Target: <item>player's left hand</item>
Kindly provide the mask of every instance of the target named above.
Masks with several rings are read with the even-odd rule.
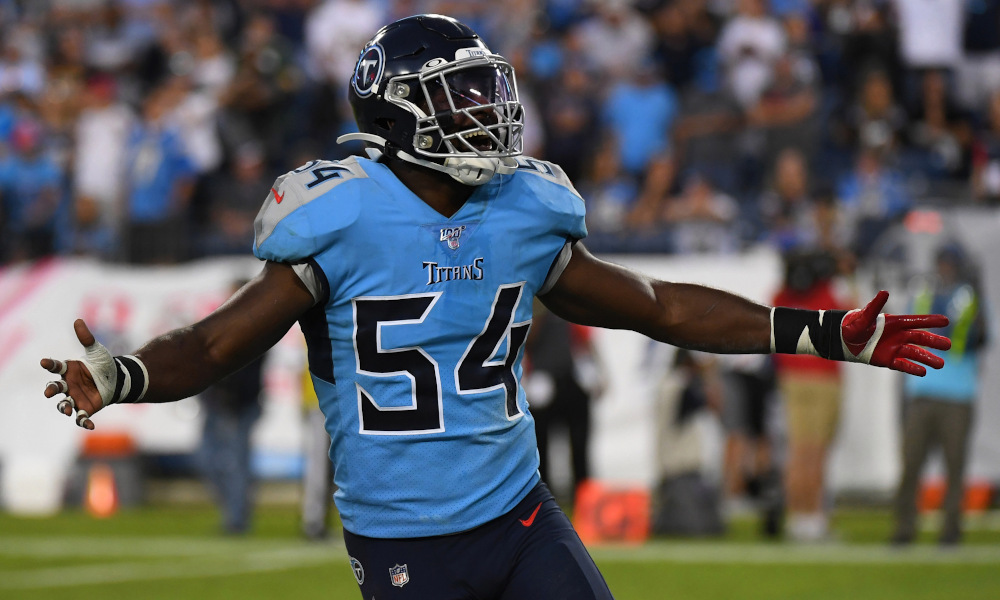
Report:
[[[79,318],[74,324],[74,329],[78,339],[87,352],[87,360],[58,360],[50,358],[41,359],[40,366],[50,372],[60,375],[62,379],[48,382],[43,393],[45,397],[51,398],[59,394],[67,395],[57,403],[57,411],[72,417],[75,410],[77,425],[88,430],[94,430],[94,424],[90,417],[106,405],[101,391],[92,374],[92,370],[109,371],[94,366],[105,366],[113,363],[113,359],[105,347],[97,342],[84,321]],[[113,367],[109,370],[114,373]]]
[[[848,361],[864,363],[888,368],[917,376],[926,376],[926,368],[919,363],[938,369],[944,366],[944,360],[925,349],[948,350],[951,346],[951,340],[947,337],[927,332],[922,329],[943,327],[949,325],[949,319],[943,315],[895,315],[880,313],[890,294],[883,290],[863,308],[848,312],[841,322],[841,334],[845,349],[845,357]]]

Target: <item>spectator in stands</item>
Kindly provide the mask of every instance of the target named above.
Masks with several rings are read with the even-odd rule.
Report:
[[[88,72],[85,60],[85,39],[82,29],[77,25],[58,32],[57,52],[50,56],[45,65],[44,87],[41,92],[33,97],[37,104],[38,112],[44,124],[46,150],[61,169],[68,171],[70,167],[75,123],[78,118]],[[19,41],[26,48],[45,43],[45,39],[39,32]],[[39,61],[46,54],[38,50]]]
[[[602,252],[669,252],[672,246],[669,230],[662,224],[662,209],[674,177],[674,164],[670,157],[665,156],[654,159],[644,177],[640,179],[626,172],[621,166],[616,140],[612,139],[598,145],[598,151],[593,157],[588,176],[581,183],[581,192],[591,203],[587,218],[591,247],[599,248]]]
[[[46,86],[51,86],[52,80],[71,78],[83,78],[92,70],[87,62],[87,37],[84,27],[79,23],[67,22],[50,34],[50,48],[46,62]]]
[[[6,262],[35,259],[50,255],[54,252],[57,242],[55,236],[63,202],[61,186],[64,174],[46,152],[44,132],[40,123],[34,120],[22,120],[14,126],[10,141],[10,154],[0,158],[0,262]]]
[[[126,30],[125,9],[121,2],[108,2],[96,9],[98,14],[93,17],[93,21],[87,29],[86,46],[86,62],[88,67],[104,72],[112,72],[127,68],[136,59],[137,51],[134,40],[130,39]]]
[[[892,4],[897,18],[900,52],[905,67],[910,68],[909,75],[919,75],[916,69],[939,68],[953,68],[957,66],[962,56],[962,34],[964,18],[964,0],[934,0],[915,2],[904,0],[893,0]],[[916,81],[909,81],[908,95],[917,91]]]
[[[829,91],[835,96],[846,100],[856,97],[866,74],[874,69],[891,75],[893,89],[898,93],[902,88],[902,65],[899,53],[899,35],[893,23],[892,5],[888,2],[877,3],[861,2],[833,2],[825,4],[824,23],[828,31],[829,45],[839,46],[841,50],[838,56],[831,57],[836,71],[833,79],[839,85]]]
[[[748,135],[760,135],[762,144],[760,165],[771,166],[778,153],[787,148],[795,148],[810,157],[818,141],[818,124],[815,118],[820,99],[816,91],[816,75],[815,64],[800,56],[785,54],[775,62],[772,80],[765,86],[757,101],[746,112]]]
[[[1000,0],[978,0],[964,3],[963,44],[964,53],[956,71],[956,100],[964,110],[978,110],[987,105],[994,92],[1000,91]]]
[[[59,2],[9,10],[0,19],[0,153],[14,124],[15,105],[30,97],[39,104],[47,151],[58,167],[72,174],[67,188],[81,223],[89,223],[95,211],[90,200],[80,200],[77,177],[118,183],[110,156],[90,151],[75,137],[83,122],[95,138],[92,106],[83,106],[84,88],[95,75],[114,79],[121,102],[137,109],[168,80],[175,96],[168,114],[195,170],[190,217],[207,221],[206,180],[229,176],[220,170],[246,141],[263,142],[267,168],[283,169],[292,144],[315,147],[309,158],[338,158],[361,149],[359,143],[338,146],[332,143],[349,121],[342,91],[362,41],[354,34],[374,29],[388,11],[400,16],[426,10],[458,11],[485,31],[516,64],[525,103],[534,98],[549,118],[530,120],[524,136],[526,153],[561,164],[580,189],[604,189],[611,198],[626,188],[616,176],[591,185],[587,167],[598,150],[603,105],[627,89],[625,108],[615,108],[615,131],[629,133],[618,145],[636,197],[621,214],[620,250],[662,251],[662,204],[676,186],[674,172],[700,171],[741,204],[746,239],[758,239],[767,220],[755,207],[777,152],[795,145],[833,181],[849,179],[860,147],[877,147],[911,181],[931,180],[931,192],[961,199],[970,181],[974,196],[989,203],[1000,197],[1000,168],[992,169],[994,150],[984,100],[998,85],[997,0],[937,0],[918,8],[906,2],[830,2],[745,0],[717,3],[669,1],[550,2],[537,9],[530,0],[494,5],[463,2],[370,2],[338,0],[265,4],[143,1],[139,2]],[[961,13],[965,55],[955,71],[956,96],[970,112],[966,121],[945,97],[943,120],[940,96],[952,86],[947,74],[943,87],[936,74],[954,53],[953,14]],[[108,229],[87,225],[64,245],[79,252],[108,256]],[[668,85],[676,97],[667,109],[633,77],[633,64],[657,66],[659,85]],[[911,35],[932,25],[936,36]],[[914,65],[936,65],[927,76]],[[940,3],[941,23],[933,18]]]
[[[809,171],[806,158],[801,151],[794,148],[787,148],[779,154],[775,163],[769,189],[762,195],[759,204],[763,222],[767,224],[766,234],[771,245],[781,251],[803,246],[816,246],[818,242],[818,235],[813,198],[811,193]]]
[[[546,159],[561,165],[571,181],[579,181],[588,174],[586,166],[596,152],[599,135],[599,104],[597,100],[598,91],[595,87],[591,75],[578,63],[571,62],[564,66],[550,88],[553,94],[546,96],[543,110],[544,118],[540,119],[545,126],[544,137],[545,141],[544,152]]]
[[[664,3],[652,16],[652,23],[656,30],[656,42],[653,52],[654,59],[663,66],[666,78],[676,89],[681,90],[687,87],[694,80],[696,71],[696,56],[702,49],[702,45],[693,32],[684,9],[677,0]]]
[[[224,157],[224,150],[220,139],[217,118],[219,108],[218,89],[196,85],[194,76],[195,70],[191,72],[172,76],[160,83],[160,89],[166,98],[164,104],[168,107],[165,119],[168,126],[177,132],[185,154],[190,160],[198,176],[204,176],[220,167]]]
[[[622,167],[633,176],[641,177],[654,157],[670,153],[669,140],[678,110],[678,103],[676,92],[664,79],[657,65],[650,60],[644,60],[625,69],[631,69],[627,78],[612,86],[602,108],[603,118],[606,127],[616,137]]]
[[[24,27],[13,28],[5,33],[0,50],[0,95],[18,92],[31,96],[39,96],[44,89],[46,78],[44,66],[40,61],[41,57],[26,55],[24,49],[28,37],[32,35],[30,29]]]
[[[621,74],[622,68],[634,64],[640,63],[651,56],[655,39],[655,33],[651,24],[634,8],[628,0],[603,0],[595,3],[595,14],[577,25],[573,34],[577,39],[588,66],[594,69],[605,79],[615,79]]]
[[[168,83],[152,92],[144,101],[142,117],[130,132],[126,148],[125,184],[126,212],[125,230],[126,260],[136,263],[170,263],[183,259],[188,251],[190,227],[187,210],[196,171],[195,165],[186,153],[178,130],[168,122],[167,116],[177,98]]]
[[[712,49],[706,48],[697,54],[695,78],[683,92],[679,114],[674,130],[675,155],[681,168],[707,174],[727,192],[735,193],[740,184],[740,173],[736,166],[739,156],[739,140],[744,128],[744,118],[742,109],[729,92],[723,87],[715,54]]]
[[[524,155],[535,157],[542,156],[546,145],[547,129],[539,119],[526,121],[522,134],[522,151]],[[524,111],[533,111],[536,115],[541,113],[540,105],[536,100],[534,92],[534,86],[528,84],[519,86],[518,94]],[[527,70],[526,60],[527,56],[524,48],[511,52],[509,60],[516,72],[522,72]],[[552,98],[546,94],[545,100],[547,104],[551,102]]]
[[[191,76],[193,87],[205,92],[212,97],[217,98],[228,85],[234,76],[236,69],[236,62],[230,50],[225,46],[217,33],[201,24],[195,31],[192,37],[192,59]]]
[[[782,253],[806,249],[817,251],[827,254],[834,259],[836,274],[849,280],[853,277],[855,266],[854,256],[848,247],[852,233],[843,207],[828,184],[823,182],[814,182],[806,159],[797,149],[787,149],[778,156],[769,189],[761,196],[760,205],[763,222],[767,224],[766,240],[776,249]]]
[[[816,247],[831,254],[837,259],[838,267],[838,273],[842,276],[851,277],[854,272],[856,264],[855,256],[849,247],[850,229],[843,209],[831,188],[823,186],[815,194],[815,207],[814,220],[817,234]]]
[[[587,177],[581,181],[580,190],[589,203],[587,217],[588,231],[599,236],[603,233],[618,233],[627,227],[627,217],[639,194],[639,183],[622,168],[616,141],[612,138],[597,144],[597,149],[586,169]]]
[[[880,148],[885,152],[891,152],[896,149],[907,124],[907,117],[904,108],[898,103],[888,73],[882,70],[871,70],[864,76],[858,95],[846,114],[846,141],[852,150],[862,147]]]
[[[779,21],[769,14],[766,0],[738,0],[737,13],[725,24],[720,32],[718,43],[718,53],[724,69],[726,85],[742,107],[749,108],[756,104],[772,76],[774,65],[787,49],[787,38]]]
[[[230,162],[230,168],[209,179],[207,196],[209,201],[207,226],[202,229],[202,253],[208,255],[224,254],[243,255],[252,247],[254,232],[254,220],[273,177],[265,167],[264,154],[260,144],[249,141],[238,148]]]
[[[346,102],[345,87],[353,72],[359,50],[367,40],[370,32],[375,31],[385,22],[385,15],[379,4],[362,0],[325,0],[316,5],[305,17],[305,48],[310,86],[306,89],[309,96],[306,122],[303,129],[304,134],[323,145],[323,157],[334,157],[338,151],[333,142],[346,118],[351,114]]]
[[[124,24],[125,36],[133,47],[144,48],[153,44],[156,39],[158,32],[164,23],[172,23],[177,21],[177,17],[171,2],[164,0],[124,0],[120,3],[124,9]]]
[[[902,217],[911,204],[911,198],[900,175],[886,164],[884,151],[877,148],[863,148],[859,154],[853,171],[842,178],[838,183],[837,195],[844,208],[850,226],[853,232],[853,251],[862,258],[867,255],[881,234]]]
[[[737,229],[738,205],[733,198],[718,190],[704,174],[693,173],[687,176],[681,194],[668,201],[662,215],[663,220],[670,227],[675,251],[682,254],[703,253],[733,253],[740,249],[741,245]]]
[[[979,394],[982,351],[987,339],[985,320],[986,309],[978,286],[978,275],[964,250],[956,243],[946,243],[937,252],[935,274],[925,281],[913,301],[913,308],[920,311],[938,310],[952,321],[945,332],[953,341],[951,350],[945,352],[946,366],[941,370],[905,383],[905,398],[902,455],[903,469],[895,502],[895,529],[891,542],[897,545],[913,543],[917,534],[917,503],[923,467],[932,449],[938,447],[942,450],[947,481],[938,542],[947,546],[960,544],[962,537],[962,516],[964,496],[964,476],[975,401]]]
[[[264,13],[254,13],[249,18],[240,37],[238,66],[232,80],[220,96],[219,127],[224,147],[232,149],[251,139],[262,141],[268,164],[274,164],[281,160],[287,148],[286,138],[295,106],[295,96],[302,90],[304,75],[296,63],[294,54],[295,50],[291,43],[278,32],[274,18]]]
[[[829,448],[836,434],[839,422],[842,386],[839,365],[810,356],[773,355],[778,385],[784,405],[788,446],[784,480],[787,511],[786,533],[792,541],[815,542],[826,540],[829,534],[829,518],[825,500],[826,466]],[[785,254],[785,274],[783,284],[773,300],[787,306],[808,309],[842,309],[845,303],[838,295],[833,284],[835,265],[833,256],[808,250],[790,252]]]
[[[72,251],[108,258],[114,258],[118,250],[118,235],[121,218],[119,203],[123,192],[123,166],[125,162],[125,147],[128,134],[134,124],[135,116],[129,107],[117,99],[118,87],[114,78],[106,73],[92,77],[87,86],[82,110],[76,124],[72,184],[74,227]]]
[[[920,89],[917,97],[918,101],[911,112],[906,138],[907,144],[915,155],[917,162],[913,167],[932,177],[941,178],[969,178],[971,133],[966,116],[951,99],[948,90],[948,73],[940,69],[928,69],[920,75]]]
[[[985,128],[979,132],[973,144],[971,186],[973,197],[980,202],[993,206],[1000,206],[1000,90],[991,96],[987,112],[987,123]]]

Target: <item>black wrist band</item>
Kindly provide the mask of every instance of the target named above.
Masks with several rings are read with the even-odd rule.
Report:
[[[809,354],[833,360],[844,360],[840,325],[847,311],[841,310],[832,310],[820,311],[780,307],[774,307],[771,313],[773,348],[774,353],[797,354]],[[803,339],[803,332],[807,332],[807,336]]]
[[[117,383],[113,398],[111,403],[135,403],[141,400],[145,393],[148,385],[148,376],[145,368],[141,361],[133,355],[113,357],[118,372]]]

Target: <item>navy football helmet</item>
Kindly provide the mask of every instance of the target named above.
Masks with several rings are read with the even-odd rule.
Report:
[[[513,158],[522,153],[523,112],[518,96],[513,68],[502,56],[492,53],[473,30],[456,20],[446,16],[427,14],[402,19],[381,28],[362,50],[349,86],[349,98],[360,133],[341,136],[337,141],[361,140],[405,161],[446,173],[466,185],[481,185],[498,173],[511,173],[516,167]]]

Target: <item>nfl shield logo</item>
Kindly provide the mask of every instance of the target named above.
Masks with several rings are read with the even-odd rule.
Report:
[[[462,225],[455,227],[449,227],[441,228],[439,240],[446,243],[447,247],[452,250],[457,250],[460,245],[460,239],[462,234],[466,228],[466,225]]]
[[[389,569],[391,580],[393,586],[401,587],[409,582],[409,578],[407,566],[406,564],[401,565],[397,564]]]

